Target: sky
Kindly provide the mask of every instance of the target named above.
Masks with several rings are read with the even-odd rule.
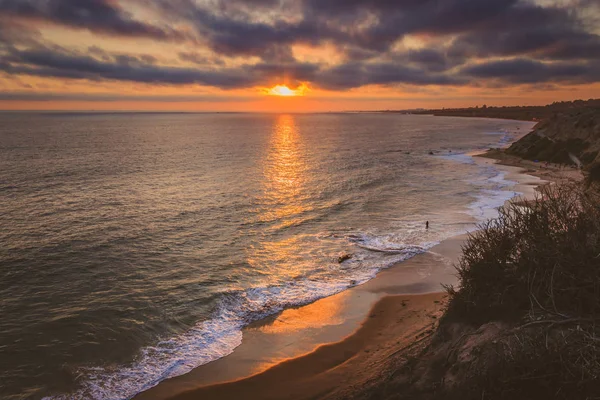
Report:
[[[0,0],[0,110],[119,110],[296,112],[374,110],[458,107],[481,105],[544,105],[555,101],[600,98],[600,0]]]

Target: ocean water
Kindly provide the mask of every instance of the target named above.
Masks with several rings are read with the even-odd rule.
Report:
[[[468,152],[506,144],[519,132],[526,133],[532,124],[525,122],[369,113],[296,115],[224,114],[0,114],[0,399],[50,398],[126,399],[166,379],[229,354],[242,342],[242,327],[262,317],[333,294],[373,278],[378,271],[424,251],[445,238],[467,231],[515,193],[513,187],[495,167],[475,165]],[[351,253],[353,258],[338,264],[338,256]]]

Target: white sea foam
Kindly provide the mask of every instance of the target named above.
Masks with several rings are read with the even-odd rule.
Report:
[[[242,342],[242,328],[250,323],[290,307],[308,304],[318,299],[338,293],[350,287],[364,283],[372,278],[382,269],[426,251],[425,246],[392,244],[385,242],[396,247],[390,252],[391,256],[373,263],[368,261],[364,254],[357,254],[352,263],[358,263],[361,267],[348,269],[349,274],[326,280],[308,277],[284,284],[223,293],[216,311],[211,319],[199,323],[182,335],[160,341],[156,345],[144,348],[134,363],[113,369],[101,367],[89,368],[82,371],[86,376],[86,381],[78,392],[70,395],[51,397],[45,399],[77,399],[82,398],[112,400],[130,399],[137,394],[154,386],[166,379],[184,374],[195,368],[230,354]],[[385,243],[378,239],[361,236],[360,242],[373,246],[377,243]]]
[[[468,183],[475,187],[475,194],[476,200],[469,205],[469,214],[475,217],[481,222],[497,216],[497,209],[502,206],[505,202],[521,194],[513,189],[517,182],[511,181],[506,179],[506,174],[500,171],[494,166],[487,165],[480,167],[481,174],[467,180]],[[472,156],[466,153],[460,153],[458,154],[440,156],[448,160],[464,164],[477,165]],[[510,134],[506,133],[498,133],[504,135],[502,139],[511,140]]]
[[[475,180],[471,183],[475,186],[480,188],[476,195],[476,199],[469,207],[472,215],[482,221],[497,217],[497,209],[503,205],[507,201],[521,194],[513,189],[517,183],[506,179],[506,174],[497,170],[494,166],[484,168],[484,174],[485,178],[482,180]]]

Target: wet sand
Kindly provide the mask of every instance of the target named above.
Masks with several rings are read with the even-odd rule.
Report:
[[[384,298],[375,305],[366,320],[356,332],[342,341],[320,347],[313,352],[301,357],[285,361],[264,372],[249,378],[230,383],[208,386],[177,395],[171,398],[179,400],[204,399],[304,399],[330,397],[343,398],[345,391],[378,375],[383,365],[381,361],[412,345],[418,340],[433,332],[435,322],[442,312],[443,295],[439,293],[425,295],[401,296],[389,296]]]
[[[456,284],[454,265],[461,254],[461,247],[468,236],[460,235],[446,240],[428,251],[381,272],[369,282],[305,306],[288,310],[244,328],[242,344],[230,355],[195,369],[188,374],[170,379],[139,395],[134,399],[280,399],[343,398],[360,388],[361,382],[367,382],[381,375],[388,364],[386,360],[393,354],[401,353],[417,344],[432,332],[443,306],[442,284]],[[523,173],[523,167],[498,166],[506,175],[506,179],[518,182],[515,190],[521,192],[525,198],[532,198],[537,186],[546,182],[542,179]],[[476,162],[484,164],[497,162],[488,158],[476,157]]]
[[[229,387],[251,379],[275,379],[270,371],[286,364],[285,374],[299,373],[296,360],[306,369],[306,357],[317,364],[329,365],[328,370],[339,358],[339,348],[352,359],[364,349],[386,347],[384,343],[390,340],[389,346],[398,346],[398,341],[407,345],[421,333],[429,329],[435,320],[429,316],[438,313],[441,307],[442,284],[456,284],[454,264],[460,254],[460,247],[467,236],[463,235],[448,239],[426,252],[379,273],[376,278],[364,284],[305,306],[286,310],[277,315],[246,327],[243,333],[243,342],[232,354],[197,368],[187,374],[164,381],[157,386],[135,397],[135,399],[171,399],[190,391],[200,390],[197,398],[235,398]],[[320,375],[324,371],[307,371],[303,378],[290,376],[291,381],[307,379],[309,374]],[[244,398],[270,398],[261,393],[245,393]],[[334,345],[337,350],[320,350]],[[344,369],[349,378],[354,374],[348,369]],[[392,312],[378,313],[381,307]],[[357,369],[360,364],[352,363]],[[379,335],[384,330],[389,333]]]

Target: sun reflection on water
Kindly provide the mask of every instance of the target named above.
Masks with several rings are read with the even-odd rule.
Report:
[[[306,191],[308,168],[301,136],[292,115],[280,115],[275,122],[270,143],[270,150],[264,165],[265,187],[264,200],[270,206],[266,213],[268,219],[285,220],[281,222],[292,224],[297,221],[300,214],[310,209],[306,203],[307,198]]]
[[[278,278],[294,279],[302,275],[303,271],[310,267],[310,258],[306,251],[302,251],[305,238],[299,233],[277,240],[272,239],[271,233],[299,225],[311,218],[310,212],[315,208],[310,202],[310,188],[311,182],[305,146],[294,116],[285,114],[277,117],[274,121],[268,150],[263,160],[263,194],[258,200],[259,206],[254,222],[260,227],[257,231],[257,243],[249,249],[247,262],[263,271],[276,267]]]

